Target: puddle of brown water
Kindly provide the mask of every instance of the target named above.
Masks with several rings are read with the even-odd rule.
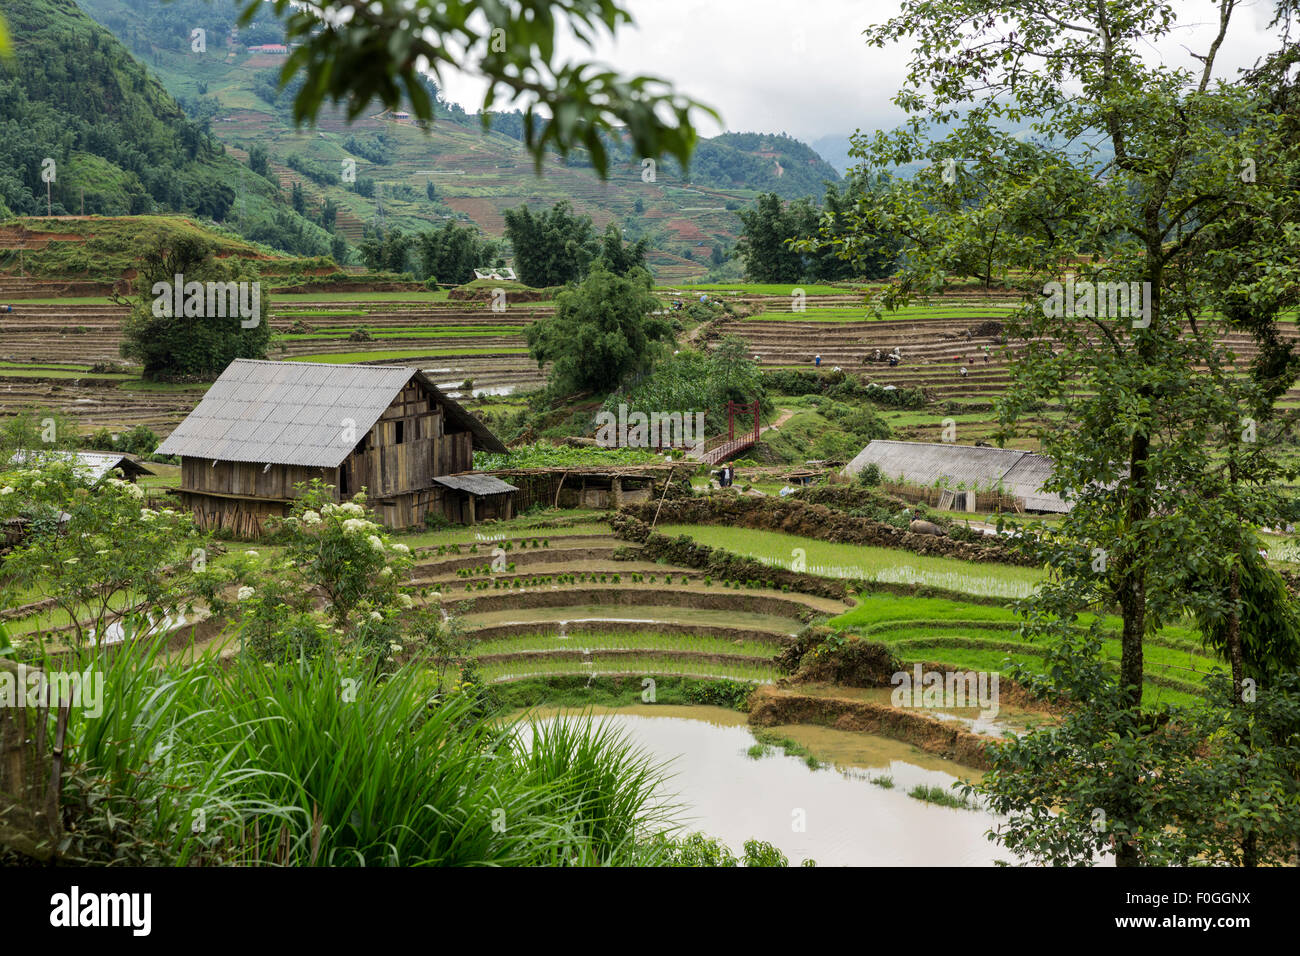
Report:
[[[801,758],[785,756],[778,748],[757,760],[747,755],[755,740],[742,713],[715,707],[641,704],[622,708],[591,708],[589,712],[612,723],[655,761],[667,761],[670,777],[658,797],[680,808],[676,818],[686,831],[700,831],[719,838],[739,855],[746,839],[764,840],[780,848],[795,865],[809,857],[824,865],[981,866],[1008,857],[984,837],[996,818],[982,809],[956,809],[927,804],[907,795],[919,783],[947,788],[957,779],[976,779],[979,773],[895,741],[863,734],[802,725],[773,728],[776,734],[797,741],[836,766],[813,771]],[[531,712],[540,720],[580,712],[574,709],[545,708]],[[894,780],[891,790],[871,783],[868,778],[888,775]]]

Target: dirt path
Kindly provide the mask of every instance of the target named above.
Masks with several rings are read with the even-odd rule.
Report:
[[[760,430],[760,435],[770,430],[778,428],[787,422],[795,415],[795,411],[790,409],[781,409],[780,413],[775,421],[769,425],[763,426]]]

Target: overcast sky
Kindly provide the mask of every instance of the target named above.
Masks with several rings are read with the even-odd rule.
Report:
[[[623,28],[612,42],[601,42],[595,57],[627,73],[646,73],[670,79],[679,90],[718,109],[729,131],[785,132],[804,140],[897,124],[901,115],[890,101],[902,83],[910,51],[902,46],[884,50],[867,47],[861,32],[870,24],[884,21],[897,12],[897,0],[623,0],[637,22],[635,28]],[[1273,7],[1272,0],[1244,0],[1221,51],[1220,63],[1231,68],[1248,65],[1277,45],[1276,35],[1266,29]],[[1189,62],[1182,44],[1203,51],[1218,19],[1211,0],[1174,0],[1180,24],[1172,39],[1151,54],[1180,65]],[[473,110],[481,103],[482,87],[470,79],[446,75],[444,85],[450,98]],[[701,129],[707,136],[722,131],[707,122]]]

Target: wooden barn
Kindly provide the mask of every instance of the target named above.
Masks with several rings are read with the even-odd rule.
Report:
[[[386,526],[400,528],[421,524],[430,510],[460,524],[511,515],[514,486],[489,476],[459,474],[472,471],[474,450],[505,451],[504,446],[481,422],[442,392],[417,368],[244,360],[232,361],[195,409],[159,447],[159,453],[181,456],[182,476],[178,493],[201,527],[226,530],[247,538],[261,534],[265,517],[287,515],[297,484],[317,478],[334,487],[336,497],[343,500],[364,489],[369,505]]]

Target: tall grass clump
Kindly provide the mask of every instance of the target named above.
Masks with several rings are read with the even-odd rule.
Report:
[[[103,715],[74,710],[69,724],[64,809],[71,839],[66,859],[93,864],[222,865],[505,865],[624,864],[646,859],[637,841],[670,825],[667,810],[651,801],[662,771],[611,729],[585,718],[527,725],[495,721],[472,695],[433,696],[428,673],[409,665],[377,678],[372,668],[323,656],[311,661],[265,664],[245,655],[226,668],[210,656],[185,664],[165,662],[155,653],[125,654],[93,664],[104,672]]]

